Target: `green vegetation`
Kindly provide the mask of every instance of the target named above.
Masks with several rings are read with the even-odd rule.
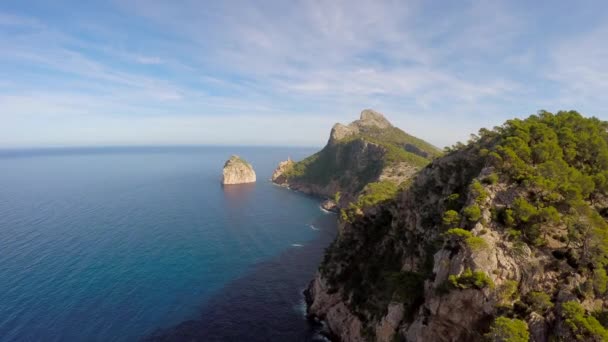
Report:
[[[468,288],[482,289],[487,287],[489,288],[493,288],[494,284],[491,278],[483,272],[479,271],[472,271],[468,267],[460,276],[452,275],[448,276],[448,283],[452,288],[457,289],[470,289]]]
[[[334,194],[333,200],[337,205],[340,201],[341,197],[341,193],[342,192],[338,191]]]
[[[569,301],[561,304],[562,312],[562,317],[565,321],[565,323],[573,332],[577,340],[582,341],[608,341],[608,332],[594,316],[586,314],[584,308],[577,301]]]
[[[482,184],[478,181],[475,181],[471,184],[470,189],[471,193],[475,198],[475,202],[480,205],[485,201],[488,195],[487,191],[484,188]]]
[[[532,310],[538,312],[536,313],[542,314],[549,309],[553,307],[553,304],[549,295],[543,292],[533,291],[527,294],[524,299],[525,303],[529,305]]]
[[[467,220],[471,222],[476,222],[480,220],[481,218],[481,210],[478,204],[473,204],[469,206],[465,208],[464,207],[463,213]]]
[[[442,218],[442,221],[445,226],[449,228],[453,228],[459,225],[461,218],[458,212],[454,210],[449,210],[444,213],[444,214]]]
[[[382,129],[370,126],[360,126],[358,134],[351,135],[326,146],[322,150],[303,160],[295,163],[282,174],[290,181],[295,181],[324,186],[332,181],[337,182],[342,191],[347,191],[353,195],[359,192],[369,183],[377,179],[384,168],[399,162],[405,162],[420,169],[425,166],[433,159],[441,154],[438,149],[422,140],[409,135],[396,127],[391,127]],[[378,158],[368,158],[368,163],[362,167],[357,159],[353,157],[367,150],[362,147],[366,143],[372,143],[382,147],[384,153]]]
[[[500,286],[497,291],[498,299],[500,305],[508,305],[516,299],[516,297],[518,286],[518,282],[513,280],[505,280]]]
[[[527,323],[518,319],[511,319],[504,317],[499,317],[494,320],[491,326],[489,333],[485,335],[488,340],[494,342],[528,342],[530,338]]]
[[[451,228],[443,234],[449,239],[461,242],[465,242],[467,246],[473,251],[478,251],[484,249],[488,247],[487,243],[484,239],[480,237],[474,236],[471,232],[461,228]]]
[[[398,190],[398,186],[394,183],[386,180],[377,182],[369,183],[363,191],[357,200],[356,206],[362,208],[371,206],[376,204],[393,198]]]
[[[482,180],[483,183],[486,184],[490,185],[498,183],[499,177],[496,173],[493,173],[489,175]]]
[[[468,252],[486,249],[490,240],[501,238],[510,242],[499,241],[495,244],[508,264],[520,269],[509,276],[524,275],[522,286],[515,280],[504,281],[494,290],[493,275],[505,276],[505,271],[498,269],[489,274],[467,268],[459,275],[451,274],[437,289],[438,294],[461,290],[483,290],[496,304],[492,315],[496,318],[485,337],[492,341],[528,341],[530,337],[526,323],[532,313],[546,317],[550,340],[608,341],[608,311],[604,311],[608,289],[608,124],[594,118],[586,119],[575,112],[541,113],[524,120],[511,120],[492,130],[481,130],[478,137],[449,151],[449,157],[435,161],[404,190],[394,184],[374,184],[367,187],[353,206],[342,213],[349,221],[345,232],[330,249],[322,267],[322,272],[331,287],[342,294],[346,304],[363,322],[380,322],[390,301],[403,301],[406,305],[405,315],[426,315],[419,305],[424,299],[424,280],[434,280],[434,256],[441,248],[446,255],[469,258]],[[571,279],[576,279],[572,302],[560,303],[564,295],[557,294],[574,283]],[[490,324],[485,313],[480,313],[480,324],[470,328],[477,334]],[[398,202],[389,202],[399,190],[405,192]],[[587,312],[579,302],[596,307],[597,312]],[[363,139],[370,141],[376,138],[358,136],[346,144]],[[477,236],[470,230],[478,221],[484,226],[476,229]],[[483,214],[488,210],[492,213],[490,223]],[[535,277],[541,272],[548,272],[551,276]],[[372,210],[360,210],[369,206],[377,206]],[[530,286],[538,291],[527,292]]]
[[[246,161],[242,158],[236,155],[233,155],[225,162],[224,167],[231,163],[239,163],[245,165],[246,167],[251,168],[251,165]]]
[[[567,224],[568,234],[564,242],[574,249],[573,255],[579,265],[592,263],[597,269],[608,263],[608,225],[593,205],[596,200],[608,195],[608,124],[595,118],[585,118],[575,111],[552,113],[541,111],[537,115],[533,115],[524,120],[516,119],[507,121],[502,127],[496,127],[493,131],[481,130],[479,139],[471,144],[483,146],[487,151],[484,158],[500,173],[527,190],[528,194],[517,199],[508,210],[502,213],[501,221],[508,227],[512,227],[520,231],[527,242],[537,246],[545,244],[545,237],[560,221]]]
[[[603,267],[598,269],[594,270],[593,284],[595,292],[600,296],[606,293],[607,288],[608,284],[608,276],[606,271]]]

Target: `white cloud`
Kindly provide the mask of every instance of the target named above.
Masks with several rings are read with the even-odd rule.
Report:
[[[546,103],[604,106],[608,75],[607,50],[601,43],[608,34],[606,28],[560,40],[544,62],[548,45],[541,41],[527,42],[535,17],[510,2],[473,1],[455,4],[414,1],[309,1],[275,2],[271,1],[185,2],[177,6],[173,2],[158,0],[116,1],[118,25],[109,25],[114,18],[99,18],[85,12],[80,23],[70,30],[33,18],[0,13],[0,26],[22,27],[17,33],[0,30],[0,62],[10,67],[0,68],[0,76],[7,75],[0,85],[0,106],[7,109],[0,115],[27,118],[89,116],[101,123],[128,122],[136,132],[139,124],[146,133],[141,139],[162,140],[168,137],[179,140],[190,135],[169,134],[161,128],[155,131],[149,124],[169,120],[174,130],[190,131],[179,123],[202,125],[217,119],[220,126],[232,125],[232,131],[216,130],[229,136],[216,138],[223,141],[248,129],[249,119],[274,117],[277,122],[303,122],[320,124],[300,139],[316,144],[324,139],[334,121],[350,122],[362,108],[376,107],[402,126],[438,145],[450,144],[483,126],[491,126],[510,116],[534,112]],[[273,128],[276,124],[268,123],[270,128],[256,131],[262,140],[281,144],[294,138],[294,134]],[[106,142],[125,140],[119,133],[131,131],[113,126],[94,135]],[[146,33],[130,37],[133,28],[146,27]],[[560,96],[544,87],[546,81],[552,81]],[[25,72],[11,74],[10,65],[20,65]],[[56,127],[65,131],[78,128],[68,124]],[[245,120],[241,126],[235,117]],[[86,35],[76,34],[81,28]],[[116,121],[103,121],[104,116]]]

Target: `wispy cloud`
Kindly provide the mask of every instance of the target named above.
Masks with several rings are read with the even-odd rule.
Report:
[[[208,143],[218,139],[229,144],[231,135],[240,137],[257,118],[264,118],[263,137],[277,144],[293,142],[294,135],[283,130],[285,122],[297,122],[311,129],[298,143],[322,144],[333,121],[350,121],[362,107],[376,107],[406,129],[439,145],[452,144],[482,126],[494,126],[506,118],[556,106],[587,109],[594,115],[608,117],[608,104],[602,95],[608,90],[608,52],[602,43],[608,35],[600,10],[586,11],[582,6],[551,10],[526,3],[473,1],[457,3],[410,1],[278,1],[174,2],[159,0],[125,0],[100,8],[85,3],[71,8],[76,21],[64,20],[61,12],[45,7],[51,14],[41,17],[27,7],[0,11],[0,101],[5,133],[0,143],[44,141],[37,134],[16,136],[13,123],[22,129],[42,117],[76,142],[85,135],[67,121],[86,116],[102,125],[96,137],[101,144],[126,139],[116,132],[130,131],[141,143],[190,137],[188,143]],[[204,124],[217,124],[213,134],[173,134],[174,130]],[[574,18],[572,26],[538,24],[566,14]],[[152,129],[150,125],[165,121],[172,130]],[[234,143],[254,143],[256,138],[247,134],[248,142],[232,137]],[[584,30],[575,27],[576,20],[587,23]],[[116,122],[125,122],[125,129],[116,130]]]

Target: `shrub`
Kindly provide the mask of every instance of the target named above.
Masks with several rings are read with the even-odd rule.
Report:
[[[500,212],[498,216],[499,216],[499,221],[507,227],[513,227],[515,223],[515,220],[513,210],[508,208],[501,211]]]
[[[479,271],[473,271],[468,267],[460,276],[452,275],[448,276],[448,282],[452,288],[461,289],[466,289],[471,288],[482,289],[487,287],[492,288],[495,286],[491,278],[483,272]]]
[[[516,220],[523,223],[529,222],[531,218],[537,215],[537,209],[529,203],[526,199],[520,197],[515,199],[513,203],[513,213]]]
[[[455,238],[460,240],[464,240],[473,236],[473,235],[470,231],[460,228],[452,228],[445,232],[443,235],[449,238]]]
[[[498,183],[499,177],[496,173],[493,173],[489,175],[482,180],[483,183],[486,184],[490,185]]]
[[[476,222],[480,220],[481,216],[481,210],[480,208],[476,203],[465,208],[463,213],[467,220],[471,222]]]
[[[474,236],[467,238],[465,241],[467,245],[471,250],[475,252],[478,251],[488,248],[488,245],[486,241],[481,237],[475,236]]]
[[[547,310],[553,307],[553,304],[549,295],[543,292],[533,291],[527,294],[525,298],[525,302],[530,306],[532,310],[538,313],[542,314]]]
[[[342,192],[338,191],[334,194],[334,198],[333,199],[336,204],[338,204],[340,201],[341,197],[341,193]]]
[[[381,181],[377,182],[369,183],[364,190],[362,195],[358,198],[357,202],[357,206],[362,208],[371,206],[378,203],[391,199],[396,195],[398,190],[398,186],[394,183],[390,181]]]
[[[606,292],[607,288],[608,280],[608,276],[605,269],[603,268],[598,268],[594,270],[594,272],[593,285],[596,293],[600,295],[602,295]]]
[[[529,333],[527,323],[518,319],[511,319],[504,317],[499,317],[495,319],[490,328],[490,332],[485,335],[489,341],[498,342],[529,342]]]
[[[447,227],[451,228],[456,227],[460,222],[460,218],[461,220],[459,213],[454,210],[449,210],[444,213],[442,218],[443,224]]]
[[[572,330],[578,340],[584,341],[589,340],[597,340],[604,341],[608,340],[608,332],[600,323],[596,318],[590,315],[587,315],[581,304],[575,301],[568,301],[561,304],[562,312],[562,316],[565,320],[565,324]]]
[[[471,185],[471,192],[474,197],[475,195],[475,199],[476,203],[481,204],[485,201],[488,195],[487,191],[484,188],[479,181],[474,181]]]
[[[469,248],[473,251],[478,251],[488,247],[487,243],[484,239],[480,237],[474,236],[471,232],[461,228],[452,228],[445,232],[443,235],[450,239],[460,242],[464,242],[467,246]]]
[[[506,281],[502,283],[498,289],[497,293],[498,297],[498,301],[502,303],[503,304],[505,304],[513,300],[517,292],[518,282],[513,280],[506,280]]]

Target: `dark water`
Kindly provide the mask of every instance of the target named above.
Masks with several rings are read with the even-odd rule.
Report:
[[[9,151],[0,151],[0,341],[129,341],[147,338],[159,340],[244,341],[315,340],[315,330],[303,317],[304,304],[301,291],[312,277],[324,250],[335,234],[335,218],[318,210],[318,200],[274,186],[267,181],[277,163],[288,156],[299,159],[314,151],[309,149],[192,147],[188,148],[133,148]],[[255,185],[223,187],[218,182],[223,162],[233,153],[237,153],[251,162],[256,169],[258,181]]]

